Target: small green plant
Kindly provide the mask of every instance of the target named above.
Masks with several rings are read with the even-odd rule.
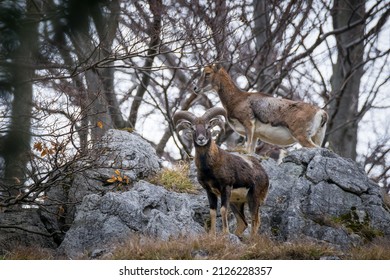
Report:
[[[164,168],[155,176],[150,180],[150,182],[157,185],[161,185],[167,189],[178,192],[193,193],[198,193],[197,189],[188,176],[189,172],[189,164],[182,161],[170,168]]]
[[[384,236],[382,232],[371,227],[370,222],[368,215],[365,215],[364,219],[359,218],[356,207],[351,207],[351,209],[348,213],[341,215],[338,217],[334,217],[333,220],[336,224],[340,224],[346,227],[350,231],[362,237],[367,241],[372,241],[375,237],[379,237]]]

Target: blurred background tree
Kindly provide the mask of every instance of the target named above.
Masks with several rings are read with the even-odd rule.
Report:
[[[255,0],[239,1],[179,0],[175,1],[69,0],[2,0],[0,4],[0,97],[0,201],[7,206],[24,190],[32,177],[41,180],[60,165],[58,160],[42,170],[33,160],[44,161],[45,144],[47,151],[65,151],[70,160],[87,153],[89,148],[110,128],[132,128],[149,140],[156,148],[158,154],[168,161],[175,161],[191,152],[191,147],[186,147],[187,152],[183,152],[183,143],[174,133],[171,117],[176,110],[200,111],[220,104],[216,94],[195,95],[192,90],[203,65],[215,62],[222,63],[240,87],[246,90],[267,92],[275,96],[311,102],[327,109],[330,117],[325,146],[362,164],[371,177],[385,187],[389,185],[390,126],[385,117],[389,115],[390,97],[387,92],[390,76],[389,1],[361,1],[338,0],[330,2],[318,0],[276,1]],[[219,141],[230,147],[238,137],[231,130]]]

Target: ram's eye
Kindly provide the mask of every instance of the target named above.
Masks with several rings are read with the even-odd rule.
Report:
[[[212,73],[205,73],[205,77],[209,77],[211,74]]]

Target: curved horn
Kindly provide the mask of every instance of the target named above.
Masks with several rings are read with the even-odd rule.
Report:
[[[178,124],[175,128],[175,129],[178,134],[181,130],[185,130],[191,128],[192,125],[193,124],[185,120],[184,120]]]
[[[225,116],[224,117],[226,121],[227,119],[227,114],[225,109],[221,107],[216,107],[209,109],[204,113],[202,117],[208,122],[213,118],[219,115]]]
[[[196,118],[196,116],[190,112],[186,111],[179,111],[175,113],[173,117],[173,122],[175,126],[177,126],[180,120],[185,120],[191,123],[194,123],[194,121]]]
[[[214,126],[219,126],[223,132],[224,134],[225,130],[225,122],[223,121],[218,117],[211,119],[209,123],[211,128],[216,127]]]

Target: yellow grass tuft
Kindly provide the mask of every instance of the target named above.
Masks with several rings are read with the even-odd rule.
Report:
[[[198,189],[192,182],[189,177],[189,163],[187,163],[182,161],[170,168],[163,168],[155,177],[151,178],[150,182],[157,185],[161,185],[167,189],[177,192],[186,193],[198,193]]]

